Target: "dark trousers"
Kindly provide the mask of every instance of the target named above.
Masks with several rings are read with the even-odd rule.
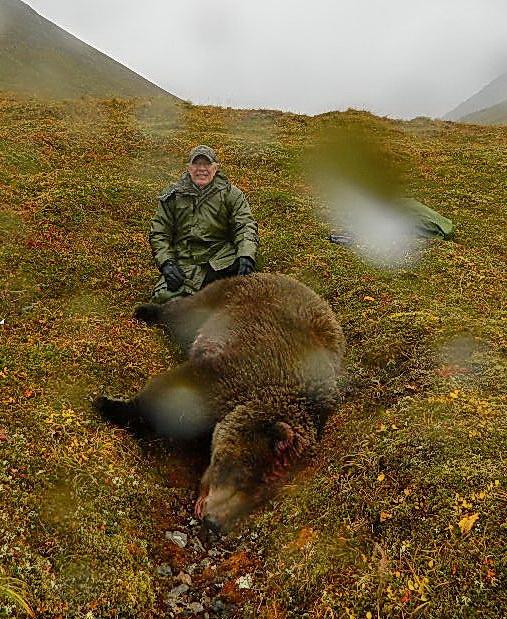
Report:
[[[226,278],[238,275],[239,264],[239,260],[236,260],[233,264],[228,267],[227,268],[215,271],[209,264],[207,267],[207,272],[201,288],[201,289],[205,287],[211,283],[217,280]]]

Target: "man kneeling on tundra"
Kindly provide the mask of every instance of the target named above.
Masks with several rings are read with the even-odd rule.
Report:
[[[178,182],[168,188],[159,198],[159,205],[151,224],[149,238],[155,260],[162,274],[154,290],[152,301],[160,303],[179,297],[191,295],[203,288],[213,281],[235,275],[247,275],[255,270],[255,259],[259,241],[257,224],[253,218],[249,205],[243,193],[220,172],[218,158],[209,146],[199,145],[190,152],[188,168]]]

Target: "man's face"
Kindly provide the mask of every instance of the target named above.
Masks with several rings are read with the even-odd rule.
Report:
[[[213,163],[203,156],[198,156],[188,165],[188,170],[192,180],[198,187],[203,187],[210,183],[216,175],[219,166],[217,162]]]

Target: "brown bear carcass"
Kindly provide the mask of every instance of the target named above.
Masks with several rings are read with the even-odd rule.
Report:
[[[328,304],[306,286],[285,275],[260,273],[216,281],[195,295],[162,304],[147,304],[137,307],[135,317],[148,323],[161,325],[181,347],[186,358],[184,363],[151,380],[137,396],[127,401],[99,397],[95,403],[98,410],[112,421],[122,424],[145,422],[163,436],[186,439],[211,434],[211,460],[202,480],[196,513],[210,529],[224,531],[261,501],[277,479],[284,477],[296,462],[312,453],[328,415],[336,408],[343,372],[344,337],[334,314]]]

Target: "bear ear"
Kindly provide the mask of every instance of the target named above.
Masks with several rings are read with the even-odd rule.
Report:
[[[272,425],[271,431],[273,437],[278,441],[290,441],[294,440],[294,431],[288,423],[284,422],[277,422]]]
[[[296,438],[296,434],[291,426],[285,422],[276,422],[271,427],[271,434],[275,441],[274,448],[277,455],[283,454],[289,451],[293,448]]]
[[[264,481],[269,482],[276,481],[284,477],[287,473],[288,469],[305,451],[309,445],[309,441],[307,437],[288,423],[284,422],[275,422],[264,428],[267,432],[272,441],[273,459],[270,467],[268,461],[268,469],[264,475]]]

